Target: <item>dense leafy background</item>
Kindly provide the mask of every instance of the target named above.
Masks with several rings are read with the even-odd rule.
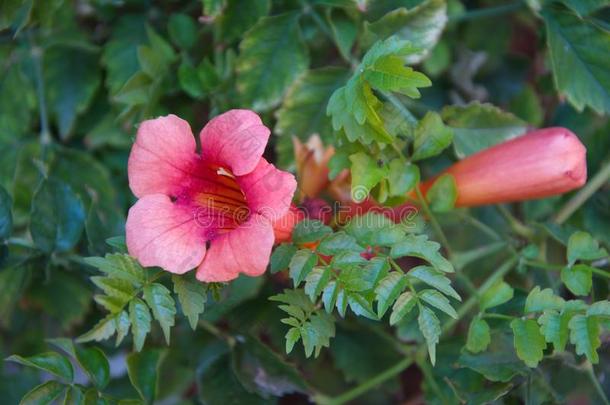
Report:
[[[508,2],[477,0],[1,0],[0,5],[0,346],[5,359],[0,380],[0,399],[7,404],[82,403],[204,403],[209,404],[318,403],[508,403],[608,403],[610,388],[608,337],[609,318],[610,172],[610,10],[608,0],[535,0]],[[211,116],[235,107],[255,109],[275,134],[265,156],[287,170],[295,170],[292,135],[305,141],[314,133],[337,148],[330,175],[346,167],[352,169],[352,186],[391,206],[403,201],[405,192],[454,161],[538,126],[565,126],[576,132],[588,149],[588,171],[597,186],[574,204],[570,195],[496,207],[454,209],[455,185],[449,176],[438,180],[424,206],[428,220],[396,225],[378,215],[334,229],[316,221],[303,222],[295,231],[294,242],[276,248],[268,274],[256,279],[243,277],[227,285],[197,283],[192,277],[172,277],[158,269],[143,269],[126,254],[122,236],[126,211],[135,200],[127,187],[126,161],[138,121],[172,112],[186,118],[197,131]],[[374,250],[376,258],[364,260],[361,251]]]

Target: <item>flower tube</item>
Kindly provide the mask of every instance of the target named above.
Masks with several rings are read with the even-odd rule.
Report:
[[[587,179],[586,156],[586,149],[575,134],[565,128],[556,127],[532,131],[524,135],[486,149],[457,162],[440,174],[450,173],[455,179],[457,190],[456,207],[466,207],[520,201],[547,197],[564,193],[583,186]],[[433,184],[435,179],[431,179],[421,185],[422,193],[426,193]]]

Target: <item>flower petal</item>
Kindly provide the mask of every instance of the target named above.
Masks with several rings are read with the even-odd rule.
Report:
[[[158,266],[172,273],[182,274],[198,266],[203,259],[206,251],[205,242],[205,229],[196,221],[197,217],[191,208],[185,205],[178,205],[173,203],[168,196],[160,194],[143,196],[129,211],[126,226],[126,242],[129,253],[139,261],[144,267]]]
[[[230,110],[212,119],[202,130],[200,134],[202,149],[202,157],[206,160],[229,168],[235,176],[239,176],[251,172],[256,166],[266,146],[271,131],[265,127],[257,114],[249,110]]]
[[[234,279],[241,273],[251,276],[257,276],[264,273],[269,262],[271,251],[274,241],[273,229],[269,220],[262,216],[253,214],[249,220],[230,232],[219,236],[212,241],[205,258],[199,267],[196,276],[198,280],[206,282],[222,282]]]
[[[271,220],[277,219],[284,215],[289,208],[297,186],[295,177],[290,173],[277,169],[274,165],[269,163],[262,157],[255,169],[250,173],[244,176],[237,177],[237,181],[245,194],[248,206],[251,212],[262,215]]]
[[[130,188],[137,197],[152,194],[159,194],[176,195],[179,191],[193,164],[198,158],[195,152],[196,142],[188,123],[174,115],[170,115],[142,122],[138,130],[136,139],[130,154],[128,164],[128,175]]]

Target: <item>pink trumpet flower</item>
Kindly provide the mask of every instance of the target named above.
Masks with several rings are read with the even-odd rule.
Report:
[[[451,166],[441,174],[448,173],[454,176],[458,193],[456,206],[463,207],[519,201],[541,198],[564,193],[580,187],[586,182],[587,175],[586,160],[586,149],[575,134],[565,128],[556,127],[532,131],[522,136],[494,146],[466,158]],[[421,190],[425,194],[435,181],[433,179],[421,184]]]
[[[270,132],[254,112],[247,110],[231,110],[212,119],[200,133],[201,153],[196,153],[196,143],[189,124],[174,114],[142,122],[129,157],[128,172],[130,188],[139,199],[129,211],[126,226],[126,240],[129,253],[144,266],[158,266],[172,273],[181,274],[197,267],[197,280],[208,282],[220,282],[232,280],[242,273],[251,276],[261,275],[266,270],[274,240],[272,222],[283,216],[288,210],[296,188],[294,175],[277,169],[262,157]]]

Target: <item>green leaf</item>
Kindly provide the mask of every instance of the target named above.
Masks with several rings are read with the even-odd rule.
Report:
[[[217,354],[209,360],[203,363],[197,374],[198,397],[200,402],[209,405],[222,405],[229,404],[236,405],[240,404],[257,405],[271,405],[271,401],[265,400],[255,393],[248,392],[236,376],[233,370],[230,353],[226,353]]]
[[[94,385],[100,390],[106,387],[110,380],[110,369],[108,361],[103,351],[96,347],[82,347],[78,345],[74,345],[70,339],[64,338],[58,338],[56,339],[49,339],[48,342],[59,348],[73,357],[87,374]]]
[[[199,315],[203,313],[205,308],[205,304],[207,300],[207,291],[204,284],[186,275],[172,275],[172,279],[174,286],[174,291],[178,297],[179,302],[183,313],[188,318],[191,328],[195,330],[197,326]]]
[[[362,252],[363,248],[357,243],[355,238],[347,234],[343,230],[330,235],[322,240],[317,249],[320,254],[331,256],[346,251]]]
[[[151,349],[136,353],[130,353],[126,358],[128,375],[131,383],[145,403],[152,404],[156,396],[160,371],[160,366],[165,354],[163,350],[149,350]]]
[[[143,297],[150,308],[155,318],[159,323],[163,331],[166,342],[169,346],[170,340],[170,332],[175,323],[176,308],[175,303],[170,291],[163,285],[158,283],[153,283],[146,286],[143,291]]]
[[[178,77],[179,83],[182,89],[190,96],[194,98],[202,98],[206,93],[206,92],[200,79],[198,69],[189,62],[183,61],[180,65],[178,69]]]
[[[66,386],[56,381],[49,381],[40,385],[27,392],[21,400],[20,405],[43,405],[52,404],[66,390]]]
[[[529,371],[521,360],[517,356],[514,349],[513,337],[506,333],[501,333],[493,329],[491,332],[490,344],[485,351],[475,354],[468,351],[463,351],[458,361],[458,365],[469,368],[481,374],[487,379],[491,381],[499,381],[506,382],[511,380],[517,375],[526,375]]]
[[[398,297],[394,303],[390,317],[389,323],[392,326],[400,322],[414,307],[417,302],[417,297],[410,291],[408,291],[403,293]]]
[[[551,309],[561,311],[566,303],[561,297],[555,295],[552,290],[548,288],[541,290],[539,286],[535,286],[529,294],[526,300],[524,311],[525,313],[540,312]]]
[[[290,261],[298,249],[294,244],[288,244],[284,243],[276,247],[273,252],[270,259],[270,270],[273,275],[278,272],[288,268]]]
[[[523,90],[516,95],[510,102],[510,108],[511,112],[521,119],[536,127],[542,126],[544,119],[544,110],[534,88],[530,85],[526,85]]]
[[[44,57],[44,67],[47,101],[52,115],[56,120],[61,138],[65,139],[71,134],[77,116],[85,111],[92,101],[96,91],[101,83],[101,77],[98,58],[96,54],[74,47],[65,47],[55,46],[46,51]]]
[[[608,255],[608,253],[604,248],[600,248],[598,242],[588,233],[579,231],[571,235],[568,241],[568,245],[567,254],[569,265],[573,264],[578,260],[585,260],[589,261],[602,258]]]
[[[331,313],[336,304],[338,295],[340,290],[340,287],[338,283],[334,281],[330,281],[324,289],[322,295],[322,300],[325,309],[327,313]]]
[[[140,64],[142,72],[154,80],[156,80],[165,75],[176,58],[176,55],[170,44],[161,36],[154,31],[149,25],[146,29],[149,45],[143,45],[138,48],[138,60]]]
[[[119,17],[116,23],[111,26],[110,38],[105,44],[101,60],[107,75],[105,83],[111,94],[116,94],[130,78],[140,69],[137,50],[140,45],[146,42],[146,33],[145,26],[146,20],[145,15],[130,13]]]
[[[47,352],[24,358],[17,355],[13,355],[7,358],[6,361],[12,361],[29,367],[33,367],[53,374],[69,382],[73,381],[73,370],[72,365],[68,359],[61,355],[55,352]]]
[[[548,343],[552,343],[556,352],[560,352],[564,351],[569,336],[568,323],[571,318],[555,310],[545,310],[538,320],[541,327],[541,331]]]
[[[373,309],[371,301],[361,294],[356,292],[348,292],[347,295],[347,301],[351,310],[355,314],[359,316],[363,316],[370,319],[375,320],[379,320]]]
[[[108,254],[104,257],[94,257],[84,258],[85,262],[103,272],[113,278],[123,280],[132,284],[135,286],[141,286],[146,280],[146,274],[144,270],[135,259],[126,254],[114,253],[116,254]]]
[[[375,289],[375,298],[377,302],[377,317],[382,318],[385,313],[407,286],[408,282],[407,278],[402,274],[398,272],[391,272],[381,280]]]
[[[321,221],[305,219],[297,224],[294,229],[292,233],[292,239],[294,243],[300,244],[314,242],[321,240],[324,237],[332,233],[332,229],[321,222]]]
[[[226,5],[222,13],[219,17],[217,21],[220,37],[226,42],[232,42],[243,37],[247,30],[251,28],[262,17],[268,15],[271,8],[271,2],[268,0],[253,0],[246,2],[238,0],[226,0]]]
[[[83,391],[77,386],[72,386],[67,389],[63,404],[66,405],[79,405],[83,404],[85,399]]]
[[[362,202],[367,198],[371,191],[381,180],[387,176],[387,168],[384,166],[380,166],[377,161],[372,158],[367,154],[363,152],[360,152],[355,154],[350,155],[351,167],[351,198],[356,202]]]
[[[170,37],[175,44],[184,49],[189,49],[193,47],[197,41],[198,38],[197,25],[193,18],[188,15],[180,13],[174,13],[170,15],[168,23],[168,30]]]
[[[522,134],[527,131],[527,124],[517,117],[490,104],[481,104],[476,101],[465,106],[447,106],[440,112],[444,122],[453,129],[454,137],[453,142],[455,153],[460,159]]]
[[[490,333],[490,329],[488,323],[484,320],[477,316],[471,322],[469,328],[467,337],[466,348],[473,353],[478,353],[486,350],[490,343],[491,339]]]
[[[418,297],[430,305],[440,310],[455,319],[459,318],[457,314],[447,298],[436,290],[426,289],[418,292]]]
[[[258,340],[248,336],[245,341],[237,344],[233,351],[233,369],[237,377],[245,388],[249,391],[257,393],[264,397],[272,396],[279,397],[292,393],[299,392],[307,392],[307,387],[305,382],[293,366],[287,363],[279,356]]]
[[[411,42],[419,49],[417,52],[407,57],[406,61],[411,64],[420,63],[439,40],[447,21],[447,8],[446,1],[442,0],[427,0],[420,3],[414,8],[408,9],[401,7],[389,12],[378,20],[370,24],[366,23],[365,30],[374,36],[382,39],[394,35]]]
[[[300,333],[300,329],[297,327],[293,327],[286,333],[285,338],[286,342],[285,345],[285,349],[287,354],[291,353],[294,347],[295,343],[299,340],[301,336]]]
[[[332,10],[328,10],[327,15],[327,19],[333,35],[333,38],[340,52],[344,59],[349,60],[351,56],[351,50],[358,36],[358,25],[344,13],[337,12],[333,13]]]
[[[426,194],[426,198],[429,202],[431,211],[441,213],[452,211],[458,196],[457,185],[453,176],[449,173],[445,173],[437,178]]]
[[[331,276],[331,272],[329,267],[315,267],[307,276],[305,279],[305,284],[304,291],[310,298],[314,302],[321,293],[328,283]]]
[[[237,62],[237,87],[243,98],[245,104],[257,111],[266,111],[279,104],[288,87],[309,66],[309,59],[306,48],[301,38],[298,22],[300,13],[286,13],[270,17],[263,17],[247,32],[240,44],[240,52]]]
[[[419,309],[418,324],[423,336],[424,336],[427,346],[429,355],[432,365],[435,365],[436,359],[436,346],[439,341],[441,333],[440,321],[431,309],[422,305],[419,305]]]
[[[610,52],[610,39],[606,28],[595,19],[590,17],[580,18],[577,14],[566,8],[549,6],[543,9],[541,13],[546,25],[547,36],[556,87],[561,94],[566,96],[570,102],[577,110],[582,111],[585,106],[589,106],[599,114],[610,112],[610,60],[604,56]]]
[[[298,78],[290,87],[284,99],[282,106],[276,111],[277,122],[275,129],[275,134],[283,136],[296,136],[302,140],[306,140],[310,136],[314,134],[320,134],[324,140],[331,140],[332,128],[330,119],[326,114],[326,107],[333,92],[347,81],[348,71],[342,68],[332,67],[327,67],[319,69],[309,70]],[[284,151],[284,153],[290,153],[290,151]]]
[[[84,227],[85,213],[83,205],[80,199],[73,191],[71,187],[61,181],[49,178],[41,182],[36,191],[32,201],[30,231],[35,244],[43,251],[49,253],[56,251],[68,251],[79,241]]]
[[[437,242],[429,241],[426,235],[417,235],[409,234],[404,239],[404,240],[391,247],[391,258],[397,258],[407,256],[417,257],[427,261],[436,269],[446,273],[450,273],[455,272],[450,262],[439,253],[440,246]]]
[[[390,196],[403,196],[408,192],[413,189],[420,179],[420,172],[418,166],[410,163],[406,163],[400,159],[394,159],[389,164],[388,180],[389,182],[389,190]]]
[[[535,320],[529,319],[515,319],[510,323],[514,336],[514,343],[518,357],[525,362],[528,367],[536,367],[543,357],[543,352],[546,347],[546,343],[544,337],[541,333],[538,325]]]
[[[599,301],[592,304],[591,305],[587,310],[587,316],[599,316],[610,317],[610,301],[604,300],[603,301]]]
[[[129,282],[120,279],[108,277],[95,276],[90,279],[96,286],[104,291],[109,297],[113,298],[119,310],[134,296],[134,288]]]
[[[416,266],[407,272],[407,278],[411,279],[415,279],[423,282],[445,294],[461,301],[461,297],[459,295],[451,286],[451,281],[442,273],[429,266]]]
[[[361,246],[390,246],[404,239],[405,237],[405,232],[404,228],[394,223],[391,219],[379,212],[367,212],[366,214],[357,216],[351,219],[349,223],[344,228],[346,232],[354,237]]]
[[[364,78],[373,88],[382,91],[388,91],[400,93],[412,98],[419,98],[421,95],[418,88],[431,86],[431,81],[422,73],[413,70],[412,68],[404,66],[404,62],[402,58],[397,56],[390,55],[379,59],[370,67],[363,72]]]
[[[585,355],[590,362],[594,364],[598,364],[599,358],[597,351],[601,344],[599,336],[600,332],[598,321],[596,318],[583,315],[576,315],[569,321],[570,337],[570,342],[576,346],[576,353],[580,355]]]
[[[450,127],[445,126],[439,114],[429,111],[419,123],[415,130],[414,152],[411,160],[416,161],[428,158],[439,154],[451,144],[453,139],[453,131]]]
[[[7,239],[10,235],[12,230],[12,226],[13,220],[11,211],[12,201],[9,194],[4,188],[5,187],[0,186],[0,240]]]
[[[594,12],[604,7],[609,5],[607,0],[562,0],[560,1],[583,17]]]
[[[508,284],[502,280],[498,280],[483,293],[480,299],[480,304],[481,310],[485,310],[491,308],[501,305],[509,301],[513,298],[514,292],[513,288]]]
[[[304,281],[307,276],[313,268],[317,263],[318,259],[316,254],[308,249],[303,249],[296,252],[292,258],[289,265],[289,274],[294,283],[294,286],[297,287],[300,283]]]
[[[584,296],[588,295],[592,287],[592,267],[582,264],[578,264],[571,267],[567,266],[562,269],[561,274],[561,280],[572,293],[576,295]]]
[[[98,341],[105,340],[111,337],[116,331],[117,325],[117,321],[119,314],[109,314],[104,318],[99,321],[93,328],[84,334],[78,337],[76,341],[82,343],[92,341]]]
[[[150,331],[151,327],[151,316],[147,306],[140,298],[134,298],[129,305],[129,315],[132,327],[134,350],[138,352],[142,350],[147,335]]]

